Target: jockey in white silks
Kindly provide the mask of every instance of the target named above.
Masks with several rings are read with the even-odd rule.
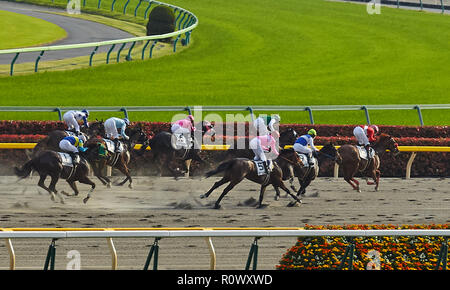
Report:
[[[263,161],[264,167],[266,169],[266,173],[270,173],[270,167],[266,156],[264,151],[269,151],[276,156],[280,154],[277,149],[276,140],[273,135],[276,137],[280,137],[277,131],[271,132],[273,134],[268,134],[264,136],[259,136],[255,137],[250,141],[249,146],[253,151],[255,155],[254,160],[257,161]]]
[[[114,142],[115,148],[115,153],[120,152],[119,143],[119,138],[121,137],[126,140],[130,140],[129,139],[125,132],[126,128],[130,123],[130,121],[126,118],[122,119],[114,117],[108,119],[104,122],[105,134],[106,132],[106,137]],[[120,129],[120,134],[118,133],[118,129]]]
[[[67,112],[63,115],[63,119],[68,128],[68,130],[74,131],[77,135],[80,135],[80,124],[82,121],[84,126],[89,127],[88,121],[87,120],[89,116],[89,112],[85,109],[81,111],[77,111],[73,110]]]

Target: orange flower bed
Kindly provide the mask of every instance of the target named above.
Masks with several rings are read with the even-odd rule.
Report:
[[[441,247],[446,238],[442,237],[419,236],[415,237],[381,237],[355,237],[353,240],[355,246],[352,265],[354,270],[370,270],[374,269],[385,270],[434,270],[436,268]],[[303,237],[299,238],[296,244],[285,253],[276,268],[282,270],[323,270],[338,269],[344,257],[347,247],[350,243],[350,237],[337,237],[326,236],[322,237]],[[405,226],[383,225],[313,226],[306,226],[305,229],[314,230],[326,229],[331,230],[341,229],[346,230],[363,229],[361,230],[375,229],[450,229],[450,224],[444,224],[442,225],[403,225]],[[349,269],[348,257],[345,264],[343,270]]]

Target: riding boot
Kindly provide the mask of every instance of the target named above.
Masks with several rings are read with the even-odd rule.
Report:
[[[117,138],[113,140],[115,148],[115,153],[120,153],[120,143],[119,138],[118,140]]]
[[[365,148],[367,155],[367,159],[370,160],[371,159],[370,152],[370,145],[366,145]]]
[[[79,165],[80,161],[80,158],[78,153],[70,153],[71,159],[72,157],[72,162],[74,166],[74,167],[78,165]]]
[[[271,171],[269,166],[269,162],[267,161],[263,161],[264,168],[266,172],[266,174],[270,174]]]
[[[314,166],[314,159],[312,155],[312,153],[311,153],[307,155],[309,165],[312,166]]]

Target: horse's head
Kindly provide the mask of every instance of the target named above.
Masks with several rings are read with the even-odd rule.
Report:
[[[398,148],[398,145],[394,138],[387,134],[382,133],[378,138],[377,147],[382,148],[380,149],[384,152],[386,149],[389,150],[392,154],[393,152],[394,156],[398,155],[400,152]]]
[[[86,133],[89,137],[100,136],[104,136],[105,134],[103,120],[99,121],[97,118],[95,122],[90,123],[88,128],[86,128]]]
[[[299,168],[303,167],[303,164],[299,156],[292,148],[287,148],[289,149],[284,149],[280,150],[280,152],[279,157],[287,161],[293,165],[294,167],[298,167]]]
[[[282,147],[284,147],[284,145],[289,145],[294,143],[297,138],[298,134],[297,133],[293,128],[290,127],[280,133],[279,142]]]
[[[335,161],[340,158],[340,156],[338,152],[333,143],[329,143],[325,145],[324,145],[320,151],[319,151],[321,155],[334,161]]]
[[[101,138],[92,137],[84,145],[87,149],[86,151],[82,153],[82,156],[88,160],[89,161],[94,161],[98,160],[107,156],[107,147],[105,141]]]

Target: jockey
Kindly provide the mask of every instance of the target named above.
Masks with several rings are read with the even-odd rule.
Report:
[[[104,122],[105,134],[106,132],[106,137],[114,142],[115,147],[115,151],[116,153],[120,152],[119,143],[119,138],[121,137],[126,140],[129,140],[129,138],[125,133],[125,132],[127,125],[130,125],[130,121],[126,118],[122,119],[114,117],[111,117]],[[122,130],[121,131],[119,136],[118,129]]]
[[[354,128],[353,133],[356,138],[359,145],[364,147],[366,150],[368,159],[371,159],[369,152],[370,150],[370,142],[372,142],[376,141],[376,140],[375,136],[379,133],[379,129],[378,126],[374,125],[362,125]]]
[[[84,142],[86,141],[84,137],[84,136],[77,137],[73,136],[67,136],[61,140],[59,144],[59,148],[65,152],[69,153],[72,158],[72,161],[74,166],[78,165],[80,160],[78,155],[80,151],[84,152],[88,149],[83,147]]]
[[[196,129],[194,126],[194,118],[192,115],[188,115],[185,119],[182,119],[177,121],[172,124],[171,129],[172,133],[178,135],[186,135],[191,136],[191,135]]]
[[[269,115],[264,116],[260,116],[255,120],[254,120],[253,124],[257,131],[259,136],[267,135],[270,132],[277,131],[274,127],[275,124],[280,123],[280,116],[277,114],[275,114],[271,116]]]
[[[85,109],[81,111],[76,111],[72,110],[67,112],[63,115],[63,119],[68,128],[68,130],[74,131],[77,135],[80,135],[80,127],[79,123],[82,122],[84,126],[89,127],[87,119],[89,116],[89,112]]]
[[[318,150],[314,145],[313,139],[317,136],[317,133],[315,129],[310,129],[306,135],[303,135],[296,140],[293,146],[293,149],[297,152],[302,153],[306,155],[308,159],[308,163],[311,165],[314,165],[314,160],[312,157],[317,154]],[[311,148],[307,147],[309,145]]]
[[[277,138],[279,136],[278,131],[274,131],[272,134],[268,134],[264,136],[258,136],[252,139],[249,144],[250,149],[252,149],[255,155],[254,160],[257,161],[263,161],[263,164],[266,171],[266,173],[270,173],[270,170],[268,162],[264,151],[269,151],[274,154],[278,156],[279,154],[276,147],[276,141],[273,136],[274,134]]]

